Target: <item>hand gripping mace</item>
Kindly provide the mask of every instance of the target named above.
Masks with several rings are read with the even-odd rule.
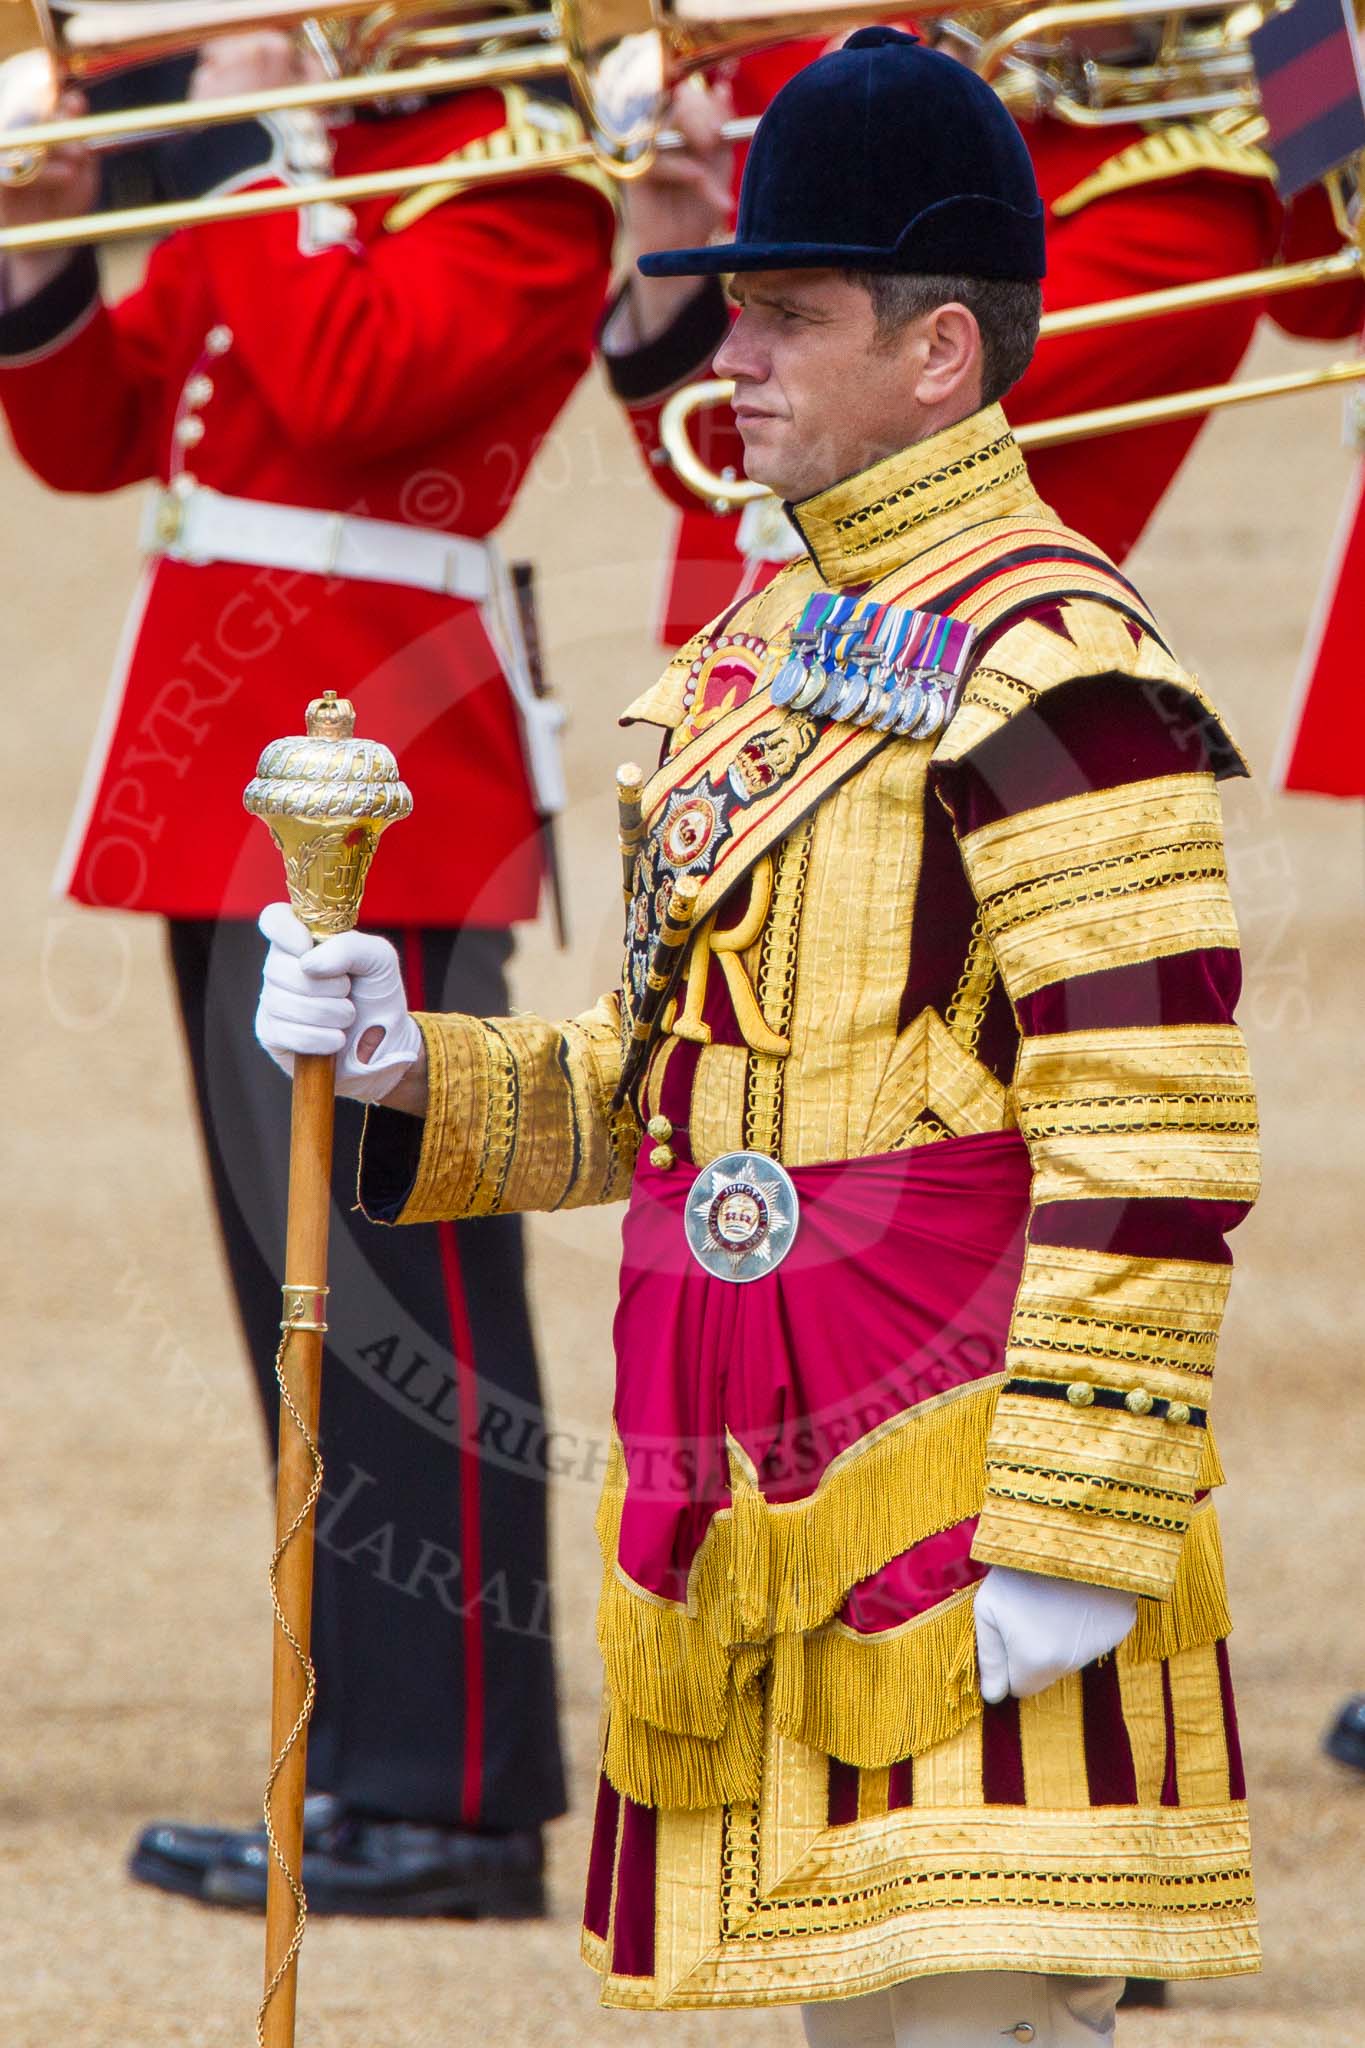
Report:
[[[272,1671],[271,1766],[263,1804],[268,1842],[265,1987],[255,2023],[258,2048],[294,2048],[298,1956],[308,1912],[301,1877],[307,1734],[316,1689],[310,1649],[315,1508],[324,1475],[317,1440],[323,1346],[334,1105],[334,1056],[295,1055],[282,1332],[275,1368],[280,1394],[276,1540],[269,1573],[276,1628]],[[387,747],[354,738],[355,712],[350,703],[329,691],[306,708],[307,736],[283,738],[267,746],[244,796],[245,808],[267,824],[283,857],[291,906],[316,940],[353,930],[377,839],[386,825],[411,813],[412,798]]]

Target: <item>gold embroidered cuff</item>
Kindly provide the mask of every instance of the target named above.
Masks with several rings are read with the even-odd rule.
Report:
[[[1112,1532],[1097,1529],[1082,1516],[1060,1508],[996,1500],[989,1492],[971,1552],[977,1562],[1108,1586],[1158,1601],[1169,1599],[1180,1557],[1182,1539],[1179,1534],[1157,1536],[1131,1531],[1122,1546],[1116,1544]]]
[[[1121,1376],[1103,1382],[1080,1373],[1066,1385],[1064,1398],[1039,1400],[1028,1381],[1016,1386],[1013,1372],[999,1395],[987,1455],[988,1497],[1068,1507],[1093,1515],[1097,1524],[1130,1521],[1139,1528],[1182,1534],[1188,1522],[1204,1447],[1202,1426],[1189,1421],[1190,1405],[1181,1403],[1176,1420],[1155,1411],[1156,1395],[1136,1378],[1126,1391]],[[1124,1392],[1127,1405],[1113,1405]],[[1162,1410],[1175,1407],[1162,1399]]]
[[[627,1198],[642,1132],[634,1110],[626,1103],[614,1112],[610,1108],[621,1069],[620,1005],[615,995],[601,999],[593,1010],[567,1023],[562,1030],[562,1061],[574,1147],[567,1187],[555,1207],[573,1207],[610,1203]]]
[[[478,1019],[462,1015],[414,1013],[426,1044],[428,1068],[428,1101],[417,1174],[411,1193],[398,1220],[404,1224],[436,1221],[465,1216],[474,1187],[477,1157],[473,1134],[483,1131],[488,1115],[487,1076],[483,1028]]]
[[[609,1104],[619,1066],[619,1027],[614,999],[606,999],[593,1011],[562,1025],[527,1016],[487,1021],[459,1015],[417,1015],[428,1052],[428,1104],[417,1177],[400,1221],[407,1223],[585,1205],[618,1199],[626,1193],[640,1133],[629,1108],[611,1114]]]
[[[1007,1377],[995,1413],[987,1455],[987,1497],[973,1553],[982,1561],[1090,1579],[1163,1599],[1172,1580],[1198,1488],[1215,1483],[1218,1469],[1206,1428],[1209,1388],[1231,1269],[1203,1262],[1141,1259],[1077,1248],[1029,1247],[1007,1349]]]
[[[1073,1408],[1068,1401],[1042,1402],[1007,1387],[1000,1394],[987,1462],[986,1498],[972,1552],[979,1561],[1092,1581],[1162,1599],[1170,1592],[1193,1510],[1195,1486],[1204,1449],[1202,1429],[1122,1408]]]

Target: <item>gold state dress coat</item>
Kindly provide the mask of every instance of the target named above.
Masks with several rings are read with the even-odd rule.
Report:
[[[1257,1193],[1256,1109],[1234,1010],[1239,972],[1216,781],[1245,770],[1221,722],[1130,584],[1039,500],[1001,411],[993,407],[793,509],[808,555],[696,636],[626,716],[664,729],[663,762],[644,790],[621,987],[573,1020],[423,1015],[431,1084],[426,1122],[371,1112],[360,1192],[373,1217],[397,1222],[631,1200],[617,1341],[617,1434],[602,1503],[603,1766],[583,1940],[610,2004],[654,2009],[852,1996],[920,1973],[1001,1968],[1175,1977],[1230,1974],[1258,1967],[1247,1821],[1230,1675],[1208,1391],[1230,1271],[1225,1236]],[[780,707],[770,694],[808,600],[824,590],[954,617],[977,632],[951,713],[923,738]],[[1130,1589],[1139,1620],[1118,1653],[1029,1699],[982,1708],[970,1603],[992,1563]],[[741,1150],[787,1170],[803,1206],[790,1264],[743,1287],[702,1273],[683,1243],[692,1179]],[[839,1187],[868,1191],[885,1224],[836,1257],[776,1352],[762,1322],[809,1231],[838,1226]],[[962,1296],[956,1349],[914,1319],[966,1244],[994,1244]],[[934,1365],[852,1342],[874,1286],[887,1316],[908,1315]],[[661,936],[687,876],[695,912],[670,972]],[[925,1218],[943,1214],[942,1257],[899,1255]],[[811,1392],[825,1368],[839,1372],[838,1431]],[[673,1465],[640,1458],[687,1436]]]

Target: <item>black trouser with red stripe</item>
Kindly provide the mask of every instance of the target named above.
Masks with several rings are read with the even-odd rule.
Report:
[[[424,1823],[529,1828],[565,1810],[549,1622],[546,1476],[541,1464],[483,1452],[507,1439],[509,1417],[538,1416],[541,1394],[525,1296],[521,1225],[515,1217],[396,1229],[373,1227],[354,1208],[360,1108],[338,1103],[321,1441],[326,1473],[318,1517],[313,1642],[319,1689],[309,1746],[308,1784],[365,1811]],[[265,943],[249,921],[170,921],[170,949],[228,1264],[269,1431],[275,1432],[278,1398],[274,1380],[287,1188],[289,1085],[252,1036]],[[388,932],[399,948],[413,1007],[505,1014],[511,935],[503,930]],[[543,1430],[519,1427],[518,1442],[543,1441]]]

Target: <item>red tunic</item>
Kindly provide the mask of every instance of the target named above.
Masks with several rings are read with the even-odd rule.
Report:
[[[1347,488],[1334,540],[1314,607],[1274,775],[1275,784],[1290,791],[1357,798],[1365,797],[1365,715],[1359,677],[1359,640],[1365,612],[1365,464],[1358,464]],[[1278,323],[1298,337],[1339,341],[1358,333],[1365,318],[1365,287],[1357,280],[1270,303]],[[1316,187],[1295,203],[1284,249],[1286,262],[1321,253],[1329,223],[1325,192]]]
[[[178,231],[154,251],[143,286],[114,308],[99,300],[92,259],[80,257],[35,301],[0,317],[0,396],[19,454],[56,489],[99,493],[184,468],[225,494],[486,536],[504,517],[536,448],[589,363],[611,255],[612,209],[588,181],[548,174],[444,200],[404,227],[384,225],[391,199],[359,204],[350,238],[319,250],[297,213]],[[138,594],[69,846],[64,884],[80,902],[189,917],[254,915],[280,888],[279,857],[240,799],[264,743],[300,727],[306,699],[328,686],[355,700],[359,730],[392,744],[415,799],[413,817],[389,838],[365,896],[372,922],[500,925],[535,914],[541,872],[536,827],[512,701],[474,605],[420,589],[242,566],[158,561]],[[437,101],[413,115],[343,127],[335,138],[338,173],[437,160],[505,126],[505,99],[493,90]],[[203,425],[196,442],[174,438],[186,413]]]
[[[1365,797],[1365,711],[1360,682],[1360,639],[1365,610],[1365,464],[1358,463],[1347,489],[1334,542],[1313,613],[1273,778],[1276,785],[1290,791],[1356,798]]]

